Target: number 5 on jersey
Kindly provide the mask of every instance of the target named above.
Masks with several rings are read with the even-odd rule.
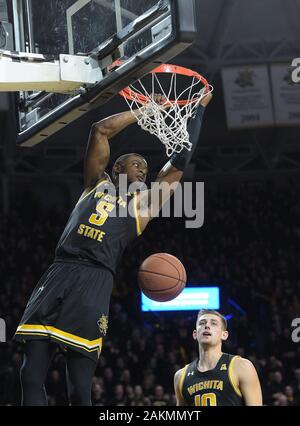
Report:
[[[100,201],[97,205],[96,209],[97,213],[98,214],[94,213],[90,216],[89,221],[92,224],[98,226],[102,226],[105,222],[109,216],[108,213],[112,212],[115,207],[115,205],[111,203],[104,201]]]

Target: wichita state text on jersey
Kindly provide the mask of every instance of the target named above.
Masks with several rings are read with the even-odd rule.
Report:
[[[86,261],[103,266],[109,269],[114,273],[125,248],[130,241],[140,234],[139,224],[137,216],[136,205],[136,194],[125,193],[121,194],[117,191],[112,191],[112,184],[107,181],[103,181],[81,199],[79,201],[72,212],[64,231],[58,243],[55,254],[56,260],[70,260]]]
[[[184,369],[180,381],[180,387],[182,395],[187,404],[191,406],[240,406],[245,405],[240,391],[232,379],[232,366],[236,357],[235,356],[223,353],[215,368],[205,372],[200,372],[197,367],[198,359],[189,364]]]

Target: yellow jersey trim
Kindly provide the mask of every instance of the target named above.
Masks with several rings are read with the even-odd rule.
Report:
[[[139,216],[137,204],[137,193],[134,193],[134,209],[136,222],[137,234],[139,236],[140,236],[142,232],[141,231]]]
[[[187,368],[189,364],[187,364],[184,368],[180,378],[178,388],[179,386],[179,391],[183,399],[183,394],[182,392],[184,379],[185,379]]]
[[[83,197],[81,196],[78,201],[76,205],[76,206],[87,197],[96,189],[102,184],[108,182],[108,181],[109,180],[105,179],[100,182],[86,194]]]
[[[72,346],[77,347],[86,351],[87,352],[93,352],[97,350],[98,354],[98,356],[100,355],[102,348],[102,344],[93,349],[87,349],[86,347],[79,345],[74,344],[76,343],[72,343],[56,336],[52,335],[51,337],[56,340],[60,341],[66,344],[68,344]]]
[[[74,346],[79,346],[88,351],[93,351],[98,349],[102,347],[102,338],[96,339],[91,341],[72,334],[63,331],[51,326],[35,325],[25,324],[21,324],[17,329],[16,334],[28,334],[37,335],[43,333],[43,335],[50,335],[54,338],[61,339],[66,343],[68,343]]]
[[[47,337],[48,337],[48,334],[42,333],[34,333],[34,335],[42,336]],[[33,333],[30,333],[18,331],[14,334],[20,334],[25,335],[29,334],[29,335]]]
[[[93,349],[88,349],[85,347],[81,345],[76,345],[76,344],[58,337],[54,335],[51,335],[51,338],[58,341],[62,342],[65,344],[70,345],[74,347],[77,347],[90,353],[91,352],[97,351],[98,357],[98,359],[100,355],[102,350],[102,341],[100,345]],[[40,336],[49,337],[49,334],[46,334],[34,332],[22,332],[18,331],[20,332],[16,332],[16,334],[21,335],[29,335]]]
[[[234,390],[238,396],[242,398],[242,394],[238,386],[235,382],[233,378],[233,372],[232,374],[233,365],[236,359],[241,357],[239,356],[234,356],[230,362],[228,370],[228,374],[230,382]]]

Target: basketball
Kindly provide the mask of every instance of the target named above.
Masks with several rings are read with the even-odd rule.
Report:
[[[180,260],[174,256],[166,253],[156,253],[145,259],[141,265],[138,272],[138,281],[141,291],[149,298],[156,301],[161,302],[169,301],[177,297],[181,293],[185,286],[186,282],[186,272],[184,267]]]

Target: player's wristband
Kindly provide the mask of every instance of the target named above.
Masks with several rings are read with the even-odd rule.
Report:
[[[190,141],[192,145],[191,150],[183,149],[180,153],[176,153],[171,156],[170,162],[173,166],[179,170],[184,171],[187,166],[190,162],[196,147],[199,140],[200,133],[204,112],[206,108],[199,104],[196,114],[190,121],[188,125],[188,132],[190,136]]]

